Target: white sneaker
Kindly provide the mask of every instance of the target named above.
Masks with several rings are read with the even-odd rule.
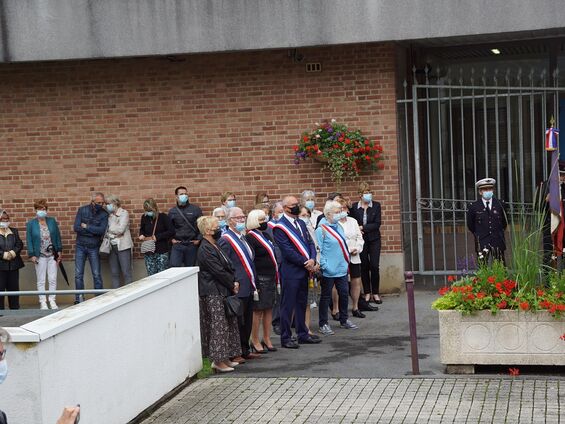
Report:
[[[50,299],[49,301],[49,305],[52,310],[56,310],[58,309],[58,305],[56,304],[55,300]]]
[[[329,325],[330,324],[324,324],[319,330],[320,333],[326,336],[335,334],[334,332]]]
[[[40,310],[48,310],[48,307],[46,301],[41,301],[40,304]]]

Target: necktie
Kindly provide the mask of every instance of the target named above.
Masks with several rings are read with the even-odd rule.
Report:
[[[490,211],[490,202],[488,201],[486,201],[486,207],[487,211],[491,212]]]
[[[303,236],[302,232],[298,223],[298,221],[299,220],[295,219],[294,224],[300,235],[303,237]]]

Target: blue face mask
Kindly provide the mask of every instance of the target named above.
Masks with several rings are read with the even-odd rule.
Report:
[[[362,195],[364,202],[370,203],[372,200],[372,194],[370,193],[366,193]]]
[[[40,210],[36,211],[36,214],[38,218],[43,218],[47,217],[47,211],[43,210]]]
[[[115,211],[115,207],[113,203],[112,205],[111,203],[106,205],[106,210],[110,213],[111,213]]]
[[[313,200],[309,200],[305,202],[305,207],[311,211],[314,209],[315,203]]]
[[[335,215],[334,214],[334,218],[337,222],[338,221],[342,219],[347,217],[347,213],[343,211],[339,213]]]
[[[4,382],[7,376],[8,372],[8,368],[6,359],[0,361],[0,384]]]
[[[484,191],[482,194],[483,199],[487,200],[487,201],[492,199],[493,195],[493,191]]]
[[[226,220],[219,220],[219,224],[220,228],[224,228],[228,225],[227,224]]]
[[[228,200],[227,202],[227,206],[228,208],[232,208],[236,206],[236,201],[234,200]]]
[[[241,232],[245,231],[246,227],[245,223],[238,222],[236,225],[236,230],[241,233]]]
[[[185,204],[188,202],[188,195],[186,194],[182,194],[178,196],[178,199],[179,203],[184,205]]]
[[[154,216],[154,212],[152,211],[147,211],[146,210],[145,215],[149,217],[153,217]]]

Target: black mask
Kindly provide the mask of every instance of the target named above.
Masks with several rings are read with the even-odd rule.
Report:
[[[221,233],[221,229],[217,229],[212,235],[212,237],[214,240],[218,240],[220,239],[222,234]]]
[[[260,222],[259,230],[264,231],[266,230],[268,225],[267,224],[266,222],[262,222],[261,224]]]
[[[299,215],[300,211],[300,207],[297,205],[296,205],[291,208],[290,209],[290,214],[295,215],[295,216]]]

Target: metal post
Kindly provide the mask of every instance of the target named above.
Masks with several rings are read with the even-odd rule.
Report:
[[[405,272],[405,281],[407,293],[408,306],[411,347],[412,373],[414,375],[420,375],[419,366],[419,362],[417,342],[416,319],[415,309],[414,292],[414,278],[413,273],[408,271],[409,272]]]

